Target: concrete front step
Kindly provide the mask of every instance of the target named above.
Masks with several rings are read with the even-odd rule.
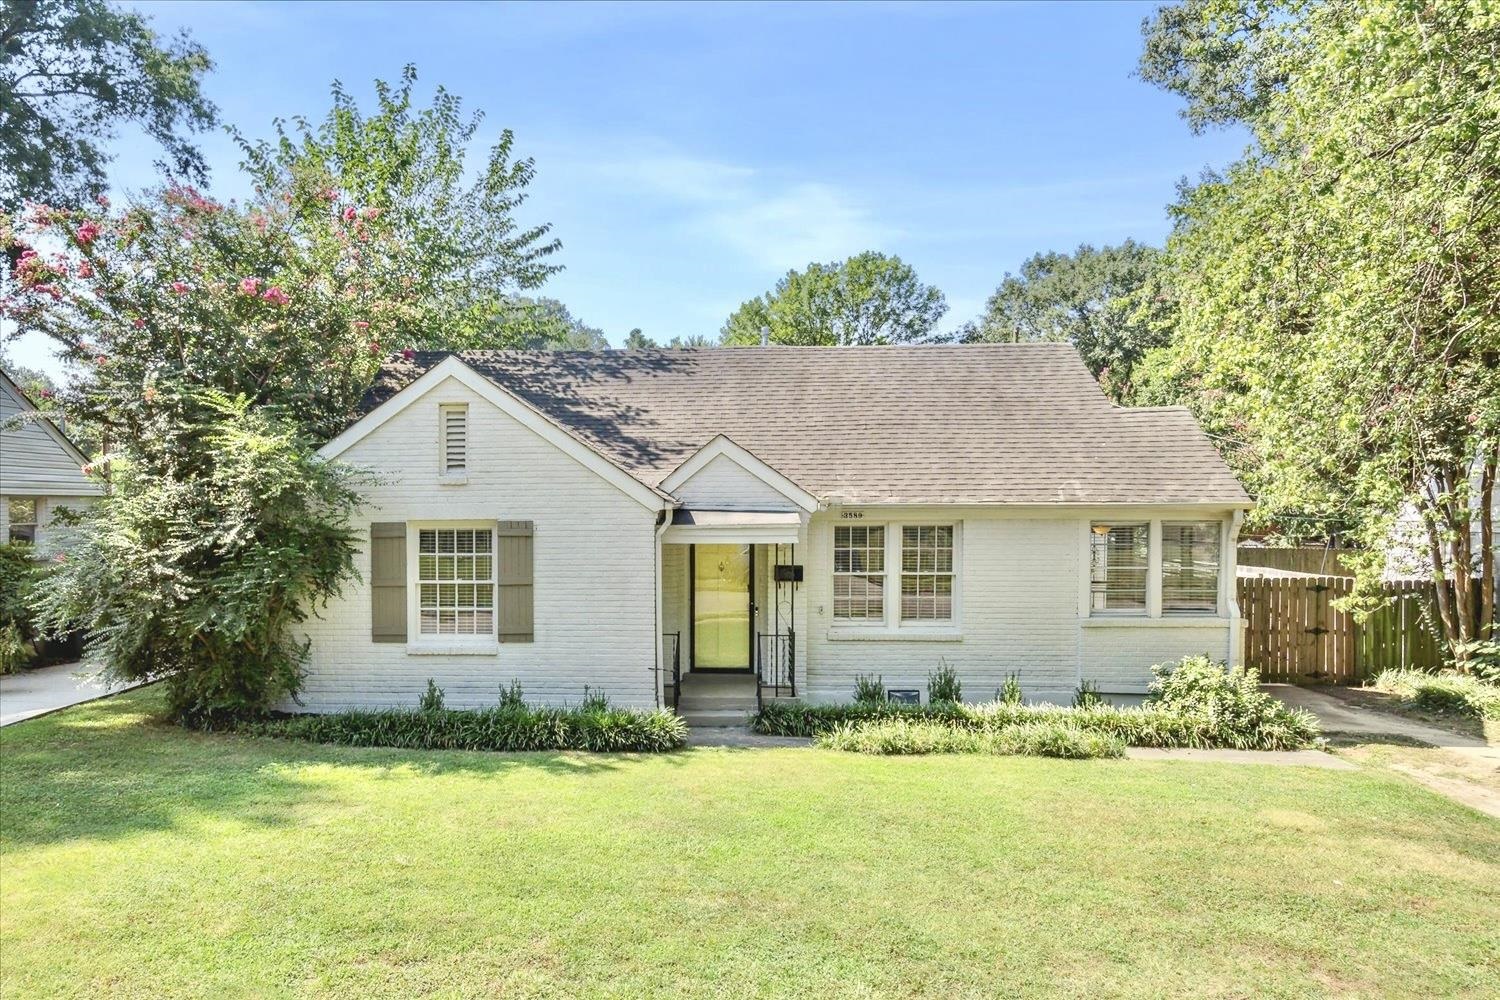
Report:
[[[697,710],[679,707],[679,713],[690,728],[742,727],[746,725],[747,719],[754,709],[747,710]]]
[[[710,696],[684,693],[677,706],[683,710],[721,710],[754,711],[756,707],[756,701],[753,694],[748,697],[736,695]]]

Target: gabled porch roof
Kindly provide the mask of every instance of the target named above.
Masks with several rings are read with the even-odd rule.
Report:
[[[672,521],[663,534],[662,542],[672,544],[750,543],[771,544],[796,544],[806,515],[795,511],[699,510],[679,507],[673,513]]]

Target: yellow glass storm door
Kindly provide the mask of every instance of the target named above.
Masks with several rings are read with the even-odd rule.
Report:
[[[693,572],[693,670],[745,670],[751,666],[751,606],[750,597],[751,549],[749,545],[699,544],[694,547]]]

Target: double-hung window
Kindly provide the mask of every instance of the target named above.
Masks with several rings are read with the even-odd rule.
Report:
[[[1093,612],[1146,613],[1149,565],[1150,525],[1145,522],[1121,525],[1093,523],[1090,535],[1090,607]]]
[[[36,543],[39,501],[33,497],[11,497],[8,501],[8,542]]]
[[[902,622],[950,622],[953,615],[953,576],[954,530],[951,525],[906,525],[901,528],[901,594],[900,615]]]
[[[468,636],[484,638],[495,635],[496,579],[494,533],[492,528],[435,528],[418,529],[418,633],[423,636]]]
[[[1216,614],[1219,608],[1220,522],[1163,522],[1162,527],[1162,609],[1164,613],[1193,613]]]
[[[834,530],[833,610],[835,619],[858,622],[878,622],[884,620],[885,558],[886,533],[884,526],[851,526],[839,525]]]

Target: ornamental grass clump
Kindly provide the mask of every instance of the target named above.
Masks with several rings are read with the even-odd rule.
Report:
[[[1059,722],[1029,722],[996,730],[966,728],[941,722],[901,719],[892,719],[878,722],[843,724],[820,736],[816,743],[823,748],[878,755],[915,755],[948,753],[1054,757],[1072,759],[1114,758],[1124,756],[1126,744],[1116,736],[1081,730]]]
[[[424,710],[394,709],[283,717],[240,725],[241,732],[338,745],[423,750],[515,751],[666,752],[683,747],[688,733],[683,719],[666,710],[642,711],[614,708],[554,708],[509,706],[477,710],[428,709]]]
[[[1500,684],[1484,680],[1474,675],[1451,672],[1430,672],[1408,669],[1388,669],[1380,672],[1368,685],[1372,688],[1397,695],[1414,707],[1435,713],[1456,715],[1483,720],[1500,720]]]

